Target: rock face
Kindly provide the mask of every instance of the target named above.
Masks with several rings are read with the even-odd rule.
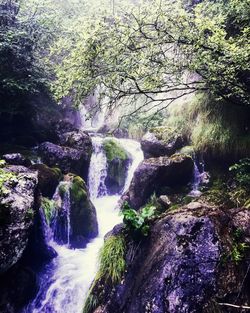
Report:
[[[105,184],[110,195],[111,194],[116,194],[122,191],[125,184],[128,169],[131,162],[131,158],[125,150],[119,143],[116,139],[106,139],[103,144],[104,150],[106,154],[107,162],[107,175],[105,180]]]
[[[155,157],[165,156],[169,156],[175,153],[178,149],[182,148],[185,143],[185,141],[181,136],[177,135],[173,135],[168,139],[163,139],[163,135],[160,133],[155,131],[155,132],[151,131],[153,132],[148,132],[142,137],[141,144],[145,159]],[[161,132],[164,133],[164,129],[162,129],[159,127],[156,129],[161,129]]]
[[[224,210],[199,203],[195,210],[185,207],[174,213],[169,213],[154,224],[149,237],[139,243],[131,239],[127,240],[126,257],[127,270],[121,283],[115,286],[106,283],[104,288],[100,280],[95,283],[91,292],[92,297],[96,300],[90,312],[99,313],[181,313],[185,312],[194,313],[235,312],[218,304],[225,302],[241,304],[249,304],[250,299],[249,288],[249,248],[241,252],[241,261],[236,262],[234,251],[244,244],[248,245],[250,241],[250,211],[246,209],[238,209]]]
[[[134,209],[138,209],[147,202],[147,201],[154,192],[158,195],[161,191],[161,189],[167,186],[170,187],[187,184],[191,180],[193,173],[193,161],[191,157],[186,155],[175,155],[169,158],[167,157],[152,158],[144,160],[139,166],[135,172],[134,176],[128,191],[122,198],[122,201],[127,201]]]
[[[35,192],[38,180],[37,173],[21,166],[11,166],[1,170],[10,175],[4,186],[2,186],[0,194],[0,273],[5,272],[20,259],[27,245],[30,228],[33,222],[34,211],[33,209],[35,198]]]
[[[88,174],[88,170],[90,161],[90,157],[91,155],[89,151],[80,150],[68,147],[56,145],[52,143],[48,142],[44,142],[38,147],[38,152],[42,159],[42,161],[51,167],[58,167],[65,173],[72,172],[79,175],[84,177],[86,179]]]
[[[61,173],[60,169],[56,168],[51,168],[44,164],[35,164],[30,167],[30,168],[38,171],[38,187],[44,197],[52,197],[60,180],[62,174]]]

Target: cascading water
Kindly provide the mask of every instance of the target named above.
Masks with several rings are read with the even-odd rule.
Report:
[[[97,265],[98,253],[103,243],[104,235],[109,231],[117,224],[121,222],[121,217],[116,209],[115,209],[120,198],[119,195],[108,196],[105,191],[106,159],[102,150],[101,144],[102,140],[100,137],[93,137],[94,151],[90,164],[89,175],[89,186],[91,199],[96,208],[99,231],[99,235],[89,243],[85,249],[70,249],[67,243],[62,245],[57,243],[55,237],[50,241],[50,245],[55,249],[58,255],[43,271],[40,275],[40,289],[36,297],[33,302],[29,304],[23,313],[81,313],[87,293],[97,271]],[[134,172],[136,168],[143,158],[143,154],[140,148],[140,144],[132,140],[123,139],[119,139],[119,141],[132,157],[133,161],[129,169],[124,189],[128,188]],[[71,230],[69,226],[67,233]]]
[[[192,189],[190,193],[188,194],[192,197],[199,197],[201,194],[200,188],[201,184],[206,183],[208,182],[209,178],[208,174],[204,169],[204,162],[202,161],[198,163],[198,162],[195,156],[194,157],[194,172],[193,176]]]
[[[107,175],[107,163],[106,156],[103,150],[102,146],[103,138],[101,137],[92,137],[93,149],[93,154],[91,159],[90,166],[88,181],[90,195],[92,200],[97,198],[97,197],[102,195],[103,196],[107,194],[107,189],[105,185],[105,179]]]
[[[51,229],[52,227],[53,236],[55,241],[60,244],[67,244],[69,247],[70,241],[71,226],[70,223],[70,192],[69,190],[70,186],[70,182],[64,181],[59,184],[55,193],[52,199],[56,202],[61,202],[60,205],[60,211],[56,210],[56,213],[53,219]],[[62,192],[63,190],[63,194],[62,196]]]

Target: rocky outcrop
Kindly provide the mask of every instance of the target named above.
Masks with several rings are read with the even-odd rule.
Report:
[[[177,134],[177,133],[172,134],[168,137],[167,135],[169,131],[167,128],[161,127],[157,127],[144,135],[141,140],[141,147],[143,151],[145,159],[150,158],[164,156],[170,156],[185,145],[185,141],[182,136]]]
[[[6,163],[10,164],[11,165],[18,165],[25,166],[27,167],[31,165],[31,161],[22,155],[23,154],[17,153],[9,153],[11,154],[6,154],[2,156],[2,159],[6,161]]]
[[[131,162],[131,158],[124,148],[122,147],[116,139],[105,139],[103,143],[104,150],[106,154],[107,162],[107,175],[105,180],[105,184],[110,195],[111,194],[115,194],[119,193],[123,190],[125,183],[129,166]]]
[[[89,151],[80,150],[68,147],[56,145],[52,143],[48,142],[44,142],[38,147],[38,152],[42,159],[44,163],[51,167],[58,167],[65,173],[71,172],[81,176],[87,179],[88,171],[90,160],[90,155]]]
[[[135,172],[134,176],[128,191],[122,198],[122,202],[126,201],[130,204],[133,209],[138,209],[145,204],[153,193],[160,195],[162,190],[164,190],[164,187],[173,187],[187,184],[191,180],[193,173],[193,161],[191,157],[186,155],[174,155],[170,158],[166,157],[152,158],[144,160],[139,166]]]
[[[87,133],[80,130],[74,130],[76,131],[71,131],[60,134],[59,144],[62,146],[66,146],[75,149],[82,151],[86,154],[87,158],[91,159],[90,158],[92,153],[92,143],[91,138]]]
[[[42,217],[39,210],[39,201],[37,192],[38,180],[38,172],[22,166],[7,166],[0,169],[0,312],[9,313],[19,312],[35,295],[39,287],[38,280],[36,272],[40,266],[46,263],[56,256],[56,252],[52,248],[48,246],[42,225]]]
[[[250,238],[250,211],[246,209],[237,209],[225,210],[202,203],[196,203],[182,208],[174,212],[170,212],[155,222],[148,237],[140,242],[135,242],[127,236],[126,251],[126,270],[121,283],[114,285],[110,282],[103,282],[97,279],[93,285],[90,295],[92,300],[89,313],[170,313],[200,313],[235,312],[235,309],[221,305],[221,303],[229,303],[238,305],[249,304],[250,298],[249,289],[249,260],[250,252],[249,248]]]
[[[72,175],[66,175],[64,181],[60,183],[57,193],[55,195],[54,199],[56,203],[56,214],[54,217],[52,222],[56,241],[62,244],[69,244],[71,247],[76,248],[85,247],[89,240],[97,236],[98,232],[98,227],[95,207],[94,206],[90,199],[87,187],[84,181],[81,177]],[[71,224],[68,226],[68,218]]]
[[[27,245],[30,229],[33,223],[33,218],[35,213],[33,208],[35,200],[35,192],[38,180],[37,174],[38,173],[21,166],[9,166],[1,170],[1,181],[6,181],[0,187],[0,256],[0,273],[7,271],[12,266],[20,259]]]
[[[41,193],[44,197],[52,197],[54,193],[62,175],[62,174],[59,168],[51,168],[44,164],[35,164],[30,167],[30,168],[34,170],[38,171],[38,187]]]

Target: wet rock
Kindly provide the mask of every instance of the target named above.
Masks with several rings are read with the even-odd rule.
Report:
[[[105,184],[110,195],[111,194],[115,194],[119,193],[123,190],[125,183],[129,166],[132,161],[131,158],[124,148],[120,145],[118,141],[114,139],[106,139],[103,143],[104,150],[106,154],[107,162],[107,175],[105,180]]]
[[[35,193],[38,181],[37,173],[22,166],[10,166],[0,170],[2,175],[2,176],[7,178],[5,182],[1,187],[0,194],[0,274],[6,271],[20,259],[27,245],[30,229],[33,223],[34,211]]]
[[[60,136],[59,145],[65,146],[79,150],[85,153],[86,155],[86,159],[90,159],[92,152],[92,143],[91,138],[87,133],[80,130],[79,130],[67,132],[60,134]]]
[[[90,199],[87,187],[84,181],[81,177],[70,174],[65,176],[64,181],[60,183],[59,187],[55,195],[54,199],[56,203],[56,215],[53,219],[55,238],[60,244],[68,244],[72,247],[77,248],[85,247],[89,240],[97,236],[98,232],[98,227],[95,207],[94,206]],[[71,225],[67,225],[69,221]]]
[[[83,179],[78,176],[73,176],[72,183],[70,189],[71,209],[70,220],[72,232],[70,237],[71,245],[74,247],[81,247],[85,246],[88,241],[93,238],[97,236],[98,232],[98,227],[96,214],[96,210],[93,204],[90,199],[88,190],[86,185]]]
[[[157,200],[157,201],[161,207],[165,210],[166,210],[171,206],[171,202],[168,196],[164,195],[161,195]]]
[[[228,308],[224,310],[218,303],[225,302],[229,303],[248,304],[250,300],[249,287],[249,275],[247,270],[249,266],[249,249],[245,249],[240,263],[235,262],[233,258],[233,247],[238,244],[249,242],[250,238],[250,211],[246,209],[238,209],[225,210],[204,204],[200,209],[189,209],[184,207],[177,212],[168,214],[153,225],[149,237],[139,243],[127,238],[126,251],[127,270],[121,283],[116,285],[104,283],[100,280],[95,281],[91,293],[92,298],[95,299],[95,303],[89,313],[102,313],[182,313],[235,312]],[[236,238],[235,232],[240,224],[241,234]],[[226,263],[221,260],[226,257]]]
[[[23,265],[16,265],[9,270],[0,277],[0,312],[7,313],[13,313],[20,312],[23,307],[28,304],[30,300],[32,300],[35,296],[39,288],[39,285],[37,277],[34,271],[27,267]]]
[[[73,148],[56,145],[52,143],[48,142],[44,142],[38,147],[38,152],[42,159],[42,161],[51,167],[58,167],[65,173],[71,172],[79,175],[87,179],[89,164],[90,160],[89,153],[85,153],[85,151],[79,150]]]
[[[142,138],[141,141],[141,145],[144,155],[146,159],[148,158],[164,156],[170,156],[176,152],[176,151],[184,146],[185,142],[185,141],[182,136],[179,135],[175,133],[168,136],[164,136],[165,132],[167,135],[169,131],[169,129],[161,127],[157,127],[153,129],[152,128],[151,132],[147,132]]]
[[[30,168],[38,171],[38,187],[44,197],[52,197],[54,193],[62,175],[61,170],[58,168],[51,168],[44,164],[35,164],[30,167]]]
[[[191,180],[193,173],[193,161],[191,157],[186,155],[175,155],[169,158],[167,157],[152,158],[144,160],[139,166],[135,172],[130,186],[128,191],[122,198],[122,202],[127,201],[134,209],[138,209],[147,202],[150,197],[154,192],[157,195],[162,195],[161,190],[165,187],[173,187],[187,184]]]
[[[23,156],[22,154],[18,153],[12,153],[10,154],[6,154],[2,156],[2,159],[6,161],[8,164],[13,165],[18,165],[25,166],[27,167],[31,165],[31,161]]]

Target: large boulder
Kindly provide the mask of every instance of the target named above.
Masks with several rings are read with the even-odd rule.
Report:
[[[34,170],[38,171],[38,187],[41,193],[44,197],[52,197],[54,193],[62,175],[61,170],[58,168],[51,168],[44,164],[35,164],[30,167],[30,168]]]
[[[107,161],[107,175],[105,180],[105,184],[110,195],[111,194],[115,194],[119,193],[123,190],[125,183],[129,166],[132,161],[130,156],[124,148],[120,144],[116,139],[105,139],[103,143],[103,147],[106,155]]]
[[[38,148],[38,152],[41,158],[44,163],[51,167],[58,167],[65,173],[71,172],[81,176],[87,179],[90,160],[89,152],[85,154],[85,151],[72,148],[64,146],[60,146],[49,142],[43,142]]]
[[[34,211],[35,193],[38,181],[37,173],[22,166],[10,166],[0,169],[0,248],[0,274],[6,271],[20,259],[27,245],[29,236],[30,229],[32,225],[35,212]]]
[[[159,220],[152,226],[150,235],[139,243],[127,238],[125,255],[126,269],[120,283],[116,284],[97,278],[93,284],[88,301],[90,305],[89,313],[170,313],[193,313],[236,312],[234,308],[221,305],[225,303],[240,305],[248,305],[250,300],[249,287],[249,260],[250,252],[249,248],[250,238],[250,211],[246,209],[235,209],[225,210],[200,203],[192,208],[188,206],[175,212],[171,212]]]
[[[191,157],[187,155],[174,155],[170,158],[166,157],[152,158],[144,160],[139,166],[135,172],[131,183],[128,192],[122,196],[122,202],[127,201],[134,209],[138,209],[145,204],[153,193],[156,193],[156,195],[160,195],[162,190],[166,187],[172,187],[184,185],[188,183],[191,179],[193,175],[193,169],[194,165]]]
[[[62,244],[69,244],[71,247],[76,248],[85,247],[89,240],[97,236],[98,232],[98,227],[95,207],[91,201],[87,187],[84,181],[81,177],[70,174],[65,176],[64,181],[60,183],[57,192],[54,197],[56,204],[56,213],[52,222],[56,241]]]
[[[170,156],[185,145],[186,141],[182,136],[175,131],[171,132],[168,127],[157,127],[152,129],[143,136],[141,140],[141,147],[143,151],[145,159],[149,158],[164,156]]]
[[[76,149],[82,151],[86,154],[86,159],[90,159],[92,152],[92,143],[91,138],[86,132],[79,130],[74,130],[76,131],[71,131],[62,133],[58,136],[60,136],[59,143],[61,146],[65,146]]]

